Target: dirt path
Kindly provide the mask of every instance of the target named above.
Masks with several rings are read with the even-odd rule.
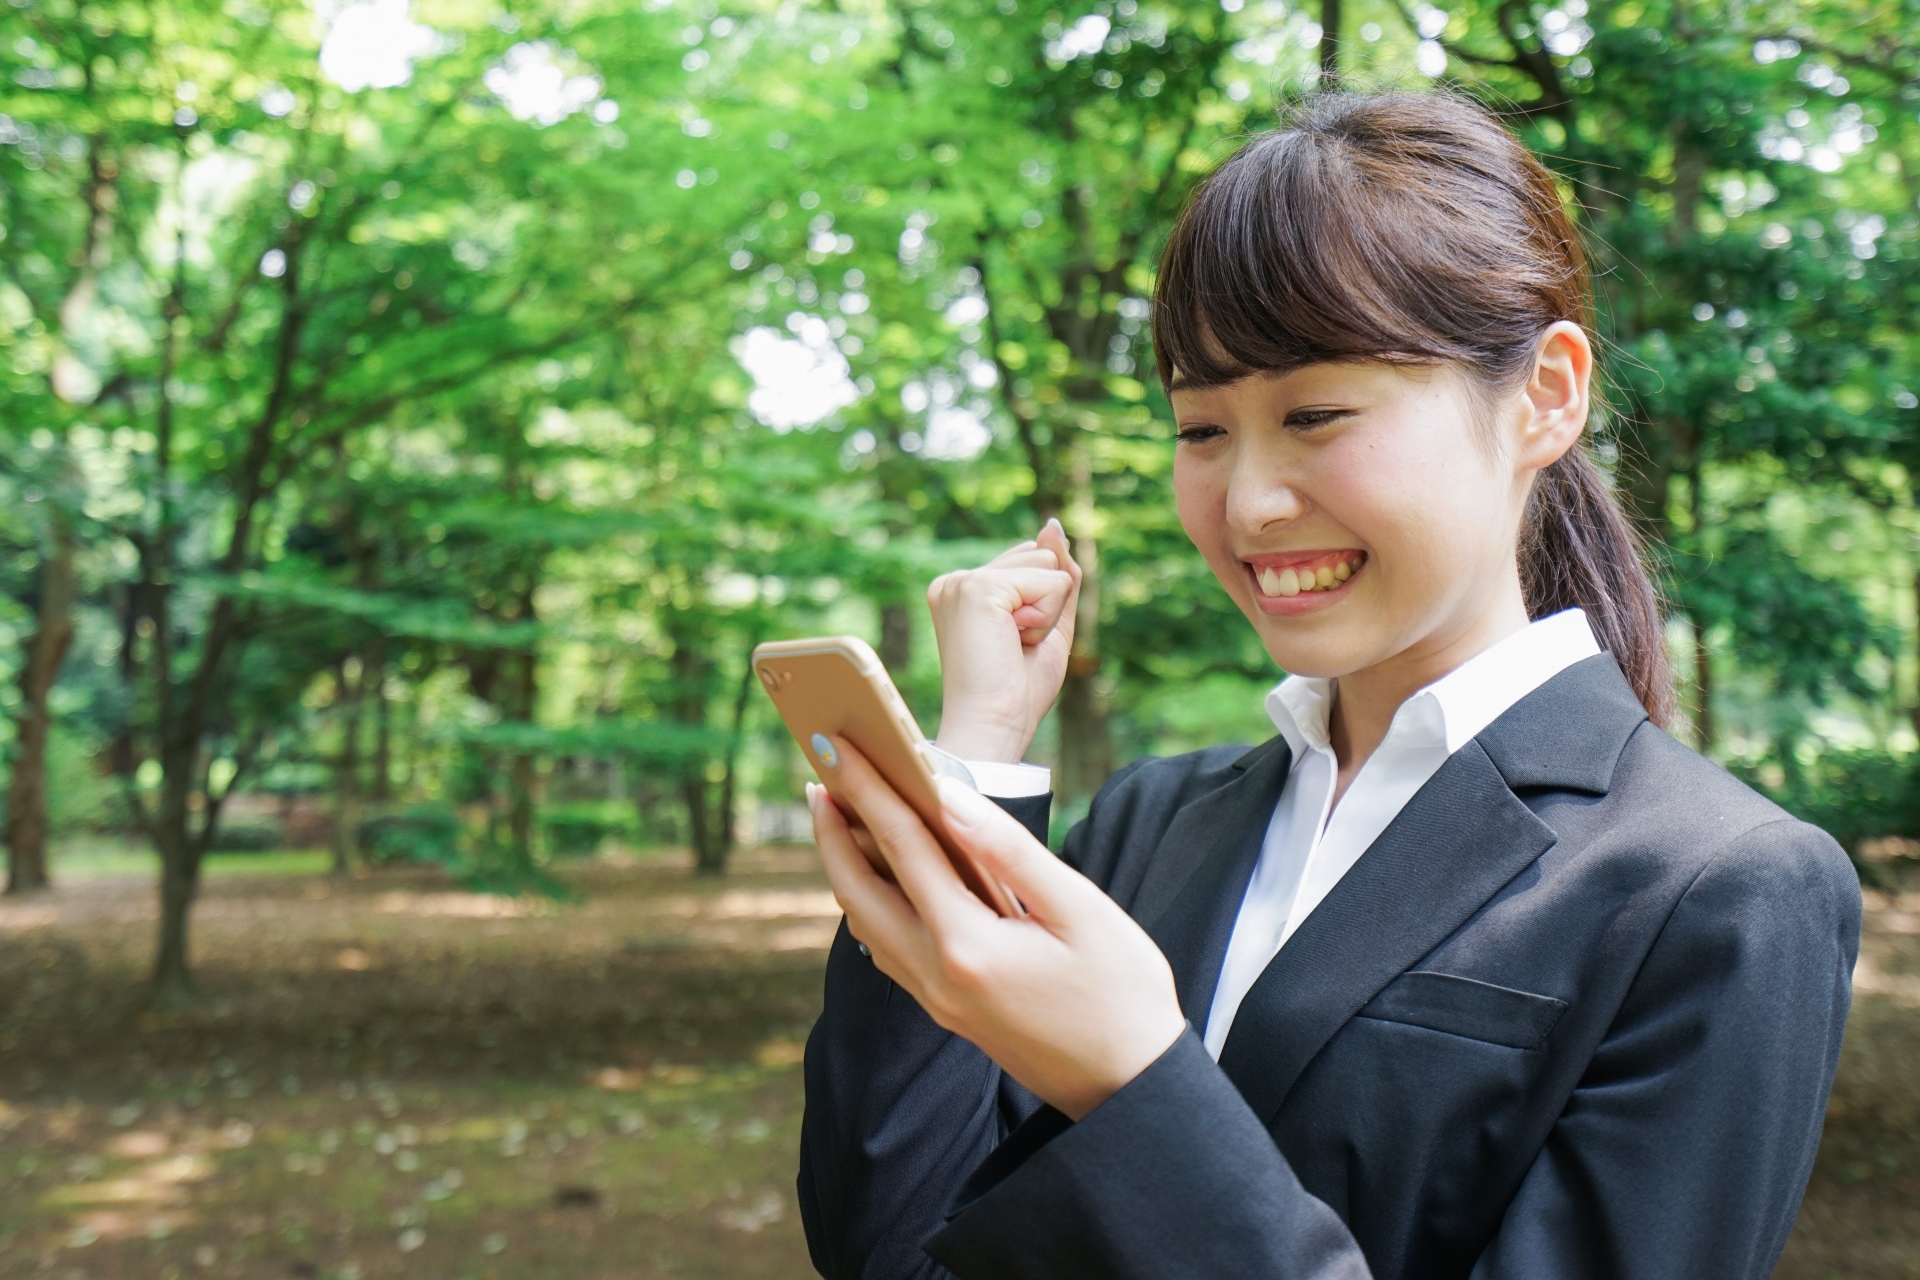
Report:
[[[1920,1277],[1920,891],[1894,894],[1868,892],[1861,959],[1855,973],[1855,1000],[1816,1169],[1794,1233],[1776,1275],[1781,1280],[1911,1280]]]
[[[740,1280],[811,1275],[792,1196],[802,1040],[817,1008],[820,965],[838,915],[807,853],[745,856],[727,884],[698,885],[678,863],[600,864],[577,872],[581,905],[535,906],[456,892],[430,873],[387,872],[346,884],[272,877],[212,878],[196,918],[196,959],[207,1007],[189,1018],[143,1012],[136,987],[154,932],[150,885],[126,877],[71,882],[46,900],[0,904],[0,1258],[0,1276],[117,1277],[468,1277],[488,1280],[674,1276]]]
[[[807,851],[759,851],[724,885],[700,885],[674,860],[589,865],[574,873],[583,902],[541,907],[456,892],[430,872],[386,872],[346,884],[298,877],[213,877],[196,920],[196,956],[207,1003],[191,1016],[152,1014],[137,999],[154,923],[150,883],[129,876],[70,881],[47,899],[0,903],[0,1277],[106,1278],[289,1277],[364,1280],[397,1275],[489,1280],[685,1277],[769,1280],[811,1276],[791,1191],[800,1102],[799,1049],[818,1004],[819,965],[838,916]],[[1848,1044],[1813,1185],[1779,1276],[1795,1280],[1920,1278],[1920,893],[1869,896],[1868,932]]]

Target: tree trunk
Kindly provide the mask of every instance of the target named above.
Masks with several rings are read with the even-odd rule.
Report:
[[[229,661],[237,662],[246,630],[234,596],[218,595],[198,629],[201,644],[191,675],[175,683],[171,597],[177,524],[171,494],[173,403],[170,391],[184,311],[186,253],[177,254],[174,282],[161,311],[166,320],[158,371],[152,496],[159,511],[155,528],[143,538],[141,588],[145,616],[153,623],[153,659],[146,665],[162,775],[160,804],[143,822],[162,860],[160,938],[151,982],[162,999],[186,996],[190,990],[187,939],[188,915],[197,890],[200,863],[216,817],[211,810],[198,833],[192,828],[190,798],[205,784],[200,753],[214,707],[228,693]],[[284,305],[275,339],[271,387],[245,435],[245,446],[225,476],[231,501],[225,549],[214,564],[219,575],[230,578],[244,571],[257,553],[255,538],[261,511],[271,505],[286,474],[274,466],[281,422],[294,411],[295,375],[307,311],[299,290],[299,240],[287,241],[287,267],[279,283]]]
[[[513,756],[509,772],[508,840],[517,868],[524,870],[534,867],[537,771],[535,758],[531,753],[521,752]]]
[[[1339,62],[1341,21],[1341,0],[1321,0],[1321,12],[1320,23],[1322,29],[1321,42],[1319,48],[1319,89],[1326,92],[1335,89],[1339,86]]]
[[[533,868],[536,849],[535,826],[538,780],[536,756],[531,751],[519,751],[512,756],[508,771],[509,794],[508,841],[516,866],[523,871]],[[513,656],[514,678],[513,690],[515,718],[530,727],[536,721],[537,707],[538,653],[523,650]],[[534,618],[532,589],[530,585],[523,599],[521,617],[528,619]]]
[[[46,754],[51,725],[49,694],[74,635],[73,610],[78,593],[74,540],[65,515],[56,510],[51,513],[50,545],[39,566],[38,625],[26,643],[19,679],[21,710],[17,719],[13,770],[8,791],[6,832],[9,866],[7,893],[33,892],[48,887],[47,847],[49,832],[46,786]]]
[[[1098,647],[1099,585],[1097,546],[1092,536],[1084,534],[1074,540],[1076,558],[1084,571],[1076,620],[1075,642],[1057,705],[1060,742],[1058,774],[1054,784],[1064,813],[1072,810],[1081,802],[1090,800],[1111,773],[1113,765],[1107,688]]]
[[[375,711],[375,740],[372,764],[372,779],[371,798],[376,805],[388,805],[392,800],[391,703],[385,692],[384,663],[375,669],[373,689]]]
[[[1696,707],[1695,712],[1695,727],[1698,751],[1705,753],[1714,745],[1716,735],[1712,704],[1713,692],[1713,676],[1710,651],[1707,643],[1705,626],[1696,618],[1693,622]]]
[[[716,818],[717,861],[712,874],[725,874],[729,857],[735,845],[736,801],[739,753],[745,739],[745,724],[754,688],[757,684],[751,660],[751,652],[758,642],[757,634],[749,636],[743,648],[742,669],[736,686],[731,715],[730,731],[719,792],[719,811]]]
[[[361,713],[366,669],[350,657],[335,670],[342,720],[342,741],[336,769],[336,807],[332,846],[333,858],[332,875],[348,876],[362,816],[359,746]],[[359,667],[358,672],[349,672],[351,667]]]
[[[162,850],[161,915],[158,945],[151,985],[162,1000],[189,997],[193,992],[188,949],[190,909],[197,892],[198,867],[189,867],[187,858]]]
[[[911,662],[913,637],[913,613],[910,605],[904,602],[894,602],[882,606],[880,613],[880,637],[879,656],[891,675],[897,680],[907,672]]]
[[[1672,128],[1673,149],[1673,175],[1670,191],[1673,203],[1673,218],[1666,231],[1668,242],[1678,247],[1698,232],[1698,215],[1705,179],[1709,165],[1708,156],[1697,139],[1690,121],[1682,118],[1674,121]]]
[[[1072,814],[1095,794],[1113,770],[1109,709],[1109,682],[1103,677],[1100,647],[1101,580],[1098,544],[1093,531],[1094,511],[1089,460],[1084,446],[1074,447],[1071,460],[1072,492],[1067,514],[1074,555],[1083,573],[1075,620],[1074,645],[1057,705],[1060,746],[1055,788],[1063,813]]]
[[[1916,631],[1920,634],[1920,572],[1917,572],[1913,583],[1915,596],[1916,612]],[[1917,692],[1915,705],[1909,708],[1909,715],[1914,725],[1917,734],[1920,734],[1920,693]]]
[[[157,996],[163,1001],[188,999],[193,991],[189,959],[190,910],[197,895],[203,845],[192,836],[190,793],[195,775],[194,758],[198,753],[199,733],[176,736],[163,744],[161,794],[152,836],[161,860],[161,918],[156,956],[151,982]]]
[[[724,874],[724,858],[716,857],[711,826],[711,812],[708,797],[709,784],[703,772],[689,774],[683,781],[682,793],[688,817],[689,843],[695,859],[695,874],[699,876],[711,876]]]

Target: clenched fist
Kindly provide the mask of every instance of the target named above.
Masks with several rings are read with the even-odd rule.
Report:
[[[928,595],[942,666],[943,706],[937,744],[960,758],[999,762],[1019,762],[1062,685],[1071,648],[1081,575],[1058,520],[1050,520],[1035,540],[1019,544],[980,568],[949,573],[932,582]]]

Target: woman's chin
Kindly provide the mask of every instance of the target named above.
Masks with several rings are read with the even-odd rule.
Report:
[[[1285,672],[1315,678],[1335,678],[1370,665],[1380,638],[1366,623],[1354,600],[1344,608],[1324,606],[1288,611],[1268,610],[1253,602],[1243,605],[1274,662]]]

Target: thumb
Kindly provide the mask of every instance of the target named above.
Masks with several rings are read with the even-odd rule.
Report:
[[[1034,544],[1038,548],[1053,552],[1058,567],[1072,577],[1075,588],[1079,585],[1083,571],[1072,553],[1070,542],[1058,517],[1050,518],[1037,537]]]
[[[1058,918],[1090,893],[1105,897],[1089,880],[1066,865],[999,805],[963,784],[944,777],[938,780],[948,835],[962,854],[971,859],[983,874],[1011,889],[1032,916],[1045,920]]]

